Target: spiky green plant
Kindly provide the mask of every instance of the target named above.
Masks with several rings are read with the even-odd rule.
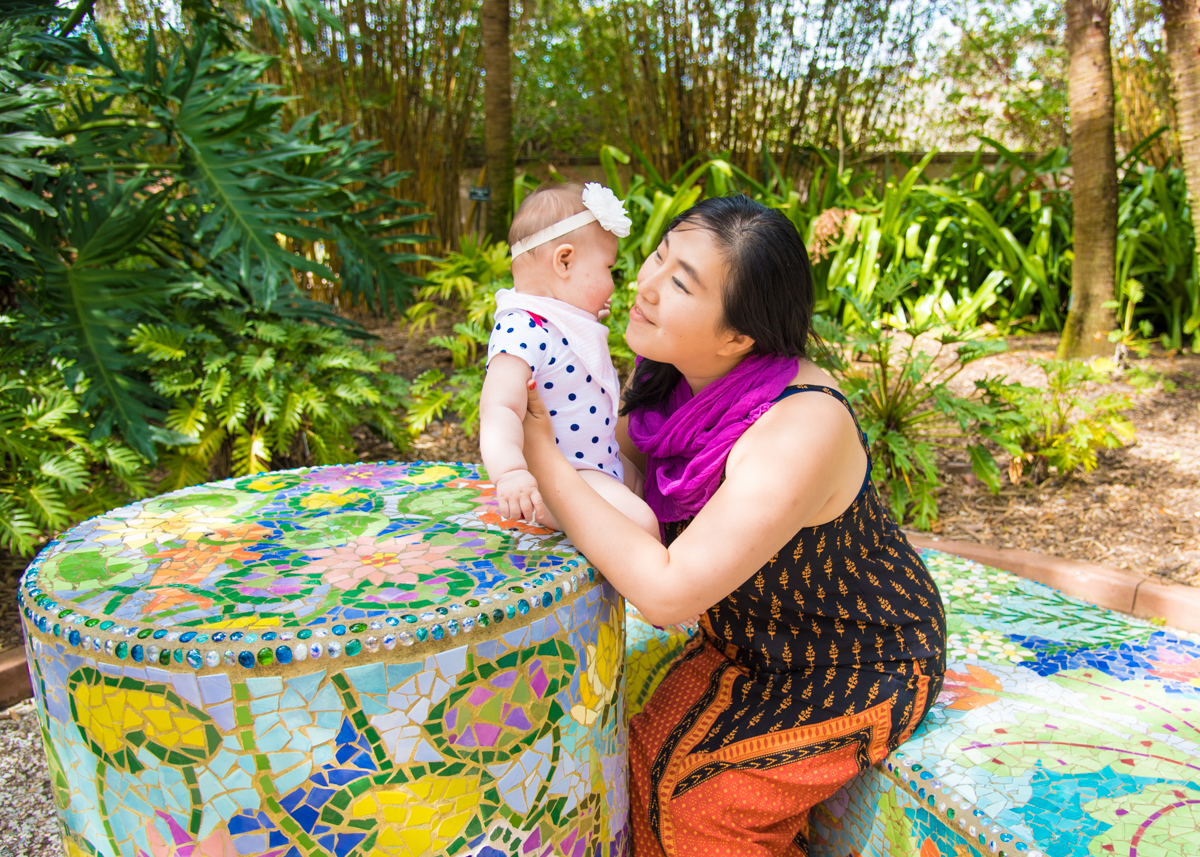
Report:
[[[395,358],[381,349],[366,350],[355,345],[345,332],[271,314],[199,305],[180,312],[168,323],[138,325],[128,339],[133,351],[151,361],[150,375],[156,392],[172,401],[165,424],[188,442],[171,447],[162,462],[170,474],[162,487],[173,489],[231,475],[245,475],[312,462],[320,464],[353,462],[356,450],[351,430],[362,424],[402,448],[405,438],[395,419],[410,385],[383,367]]]
[[[146,494],[145,462],[132,450],[112,437],[97,441],[91,438],[93,422],[81,403],[86,396],[87,380],[82,378],[72,387],[63,384],[64,365],[60,359],[47,361],[39,349],[16,338],[24,320],[19,316],[0,315],[0,547],[18,554],[29,554],[39,541],[84,517],[112,507],[127,498]]]

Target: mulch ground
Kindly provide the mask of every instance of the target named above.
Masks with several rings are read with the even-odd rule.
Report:
[[[1200,580],[1200,355],[1168,355],[1159,351],[1136,363],[1174,383],[1174,392],[1160,384],[1145,394],[1123,384],[1112,385],[1131,394],[1135,406],[1128,414],[1136,430],[1136,441],[1122,448],[1103,451],[1095,471],[1050,478],[1039,484],[1006,485],[996,497],[969,473],[964,452],[950,451],[942,458],[943,486],[939,499],[941,518],[935,530],[942,537],[975,541],[999,547],[1024,549],[1097,563],[1198,586]],[[1042,376],[1031,360],[1054,357],[1057,336],[1011,337],[1008,352],[971,365],[969,378],[998,373],[1031,386],[1041,382]]]
[[[1101,452],[1099,466],[1090,474],[1081,473],[1006,486],[995,496],[970,473],[964,449],[948,449],[940,458],[942,486],[939,492],[940,519],[934,530],[939,536],[1039,552],[1116,567],[1200,587],[1200,356],[1156,353],[1137,363],[1175,384],[1170,393],[1161,384],[1144,394],[1124,385],[1136,404],[1129,414],[1138,435],[1128,447]],[[480,462],[478,436],[468,436],[453,419],[434,423],[402,450],[364,430],[357,433],[362,460]],[[452,373],[448,353],[427,343],[428,336],[449,332],[454,320],[444,313],[433,329],[412,337],[398,323],[363,319],[382,347],[396,356],[390,370],[411,379],[431,367]],[[1008,352],[974,363],[959,381],[968,387],[971,378],[999,374],[1034,386],[1042,376],[1031,360],[1053,357],[1057,337],[1041,335],[1010,338]],[[0,650],[21,643],[15,596],[18,578],[27,560],[0,553]]]

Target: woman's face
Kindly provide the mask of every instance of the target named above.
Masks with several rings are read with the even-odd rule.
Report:
[[[640,269],[637,280],[637,298],[631,310],[625,338],[631,349],[640,356],[657,362],[674,364],[685,376],[706,374],[723,369],[730,339],[737,336],[724,327],[722,291],[727,274],[727,266],[708,231],[685,224],[668,233]]]

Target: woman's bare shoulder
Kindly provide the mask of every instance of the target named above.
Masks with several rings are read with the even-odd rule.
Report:
[[[861,467],[866,465],[854,420],[846,406],[837,398],[815,391],[810,393],[789,396],[776,404],[742,435],[734,446],[727,461],[726,472],[730,478],[744,461],[765,457],[777,463],[779,471],[786,471],[803,461],[810,465],[814,456],[834,466],[839,478],[844,467],[846,488],[861,482]],[[834,379],[816,366],[804,361],[791,385],[811,385],[840,391]],[[845,493],[835,488],[834,494]]]

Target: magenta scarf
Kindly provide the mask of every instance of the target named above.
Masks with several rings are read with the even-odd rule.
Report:
[[[635,446],[646,455],[645,499],[660,522],[680,521],[695,515],[718,489],[729,451],[747,428],[766,412],[798,371],[799,358],[776,355],[751,355],[742,360],[729,374],[712,383],[693,396],[686,379],[681,378],[674,391],[658,404],[635,410],[629,414],[628,433]]]

